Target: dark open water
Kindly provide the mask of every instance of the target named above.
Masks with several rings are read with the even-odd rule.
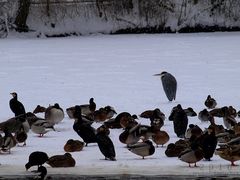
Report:
[[[47,175],[46,180],[156,180],[160,179],[162,180],[166,179],[167,180],[188,180],[192,179],[201,180],[240,180],[240,175],[234,175],[230,174],[232,175],[227,175],[203,176],[195,176],[175,175],[171,176],[159,175],[153,176],[133,175],[103,175],[95,176],[87,175],[89,176],[69,175]],[[26,180],[35,179],[36,176],[0,176],[0,180],[24,180],[22,179]]]

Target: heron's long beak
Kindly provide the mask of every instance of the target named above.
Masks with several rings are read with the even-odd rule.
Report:
[[[161,74],[155,74],[152,76],[161,76]]]

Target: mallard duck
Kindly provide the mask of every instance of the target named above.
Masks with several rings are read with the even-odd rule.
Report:
[[[228,107],[224,107],[222,108],[223,114],[223,120],[224,126],[228,129],[232,129],[233,126],[237,124],[237,122],[234,116],[230,114],[229,108]]]
[[[96,129],[97,133],[100,131],[104,132],[107,136],[108,135],[110,134],[110,129],[106,126],[104,124],[100,126]]]
[[[224,116],[223,118],[223,122],[224,126],[228,129],[232,129],[237,123],[236,119],[232,116]]]
[[[207,109],[204,109],[198,113],[198,119],[202,122],[209,122],[212,117],[213,119],[213,116],[209,113]]]
[[[230,106],[228,107],[229,113],[230,115],[236,118],[237,117],[237,113],[236,109],[232,106]]]
[[[153,115],[153,110],[146,110],[140,114],[139,117],[148,119],[149,118]],[[160,109],[159,108],[155,108],[158,109],[160,112]]]
[[[36,122],[32,124],[31,129],[33,133],[38,134],[39,134],[39,137],[41,137],[48,132],[53,130],[54,131],[55,131],[54,127],[45,120],[40,120],[36,121]]]
[[[135,119],[131,117],[133,116],[129,113],[127,112],[123,112],[119,113],[115,118],[114,121],[115,123],[119,123],[120,127],[122,127],[122,126],[120,122],[122,122],[122,124],[126,121],[130,119],[134,120],[132,119]]]
[[[96,110],[96,103],[94,102],[94,98],[90,98],[89,100],[89,104],[86,104],[80,105],[81,109],[81,112],[82,114],[87,116],[92,113]]]
[[[121,125],[120,122],[122,118],[125,119],[126,117],[130,117],[128,118],[132,119],[131,116],[131,114],[127,112],[122,112],[120,113],[114,118],[108,120],[104,122],[104,125],[108,127],[109,128],[114,129],[118,129],[123,127]],[[104,115],[104,119],[103,117],[104,120],[107,119],[107,115]],[[135,119],[137,118],[132,118]]]
[[[4,141],[3,138],[2,134],[0,134],[0,149],[2,146]]]
[[[1,150],[5,152],[8,151],[10,155],[11,151],[11,148],[15,147],[17,143],[13,135],[11,135],[13,134],[9,132],[8,129],[5,129],[4,132],[5,136],[4,134],[2,148]]]
[[[30,130],[32,124],[39,120],[45,120],[45,119],[38,117],[33,113],[32,112],[28,112],[24,115],[26,116],[26,120],[28,124]],[[25,127],[24,128],[25,130]]]
[[[96,103],[94,102],[94,98],[90,98],[89,100],[89,104],[85,104],[79,105],[77,106],[80,106],[82,115],[89,116],[89,115],[91,116],[96,109]],[[68,108],[67,107],[66,111],[70,119],[74,119],[75,107],[76,106],[73,106]]]
[[[107,127],[111,129],[119,129],[123,127],[121,126],[119,121],[116,120],[116,118],[111,118],[113,119],[110,119],[104,122],[103,124]]]
[[[41,113],[46,111],[46,108],[40,105],[37,105],[37,106],[33,111],[34,114]]]
[[[216,124],[214,119],[213,117],[210,121],[211,124],[209,125],[209,129],[210,127],[214,129],[216,135],[218,135],[220,133],[224,133],[225,131],[224,127],[222,126],[224,125],[220,125]]]
[[[185,112],[188,117],[192,117],[197,116],[197,113],[192,109],[194,108],[189,107],[183,110],[185,111]]]
[[[163,117],[162,115],[159,111],[155,109],[153,112],[152,116],[148,119],[150,119],[150,125],[154,127],[155,128],[159,129],[164,125],[165,115]]]
[[[233,127],[233,129],[236,135],[240,135],[240,122],[236,123]]]
[[[67,114],[70,119],[74,119],[75,106],[73,106],[68,108],[67,107],[66,112]]]
[[[28,161],[25,165],[26,170],[27,170],[33,166],[37,166],[39,167],[45,163],[49,158],[47,154],[47,153],[40,151],[35,151],[33,152],[29,155],[29,157]]]
[[[55,155],[49,158],[46,163],[50,165],[52,167],[74,167],[76,163],[75,159],[74,159],[70,153],[66,153],[63,155]]]
[[[64,151],[67,152],[73,152],[80,151],[82,150],[84,146],[84,142],[77,140],[69,139],[64,146]]]
[[[5,121],[0,123],[0,131],[4,131],[2,130],[7,129],[9,132],[14,133],[20,130],[21,126],[22,127],[23,125],[26,130],[27,133],[29,129],[30,128],[28,122],[26,120],[26,116],[28,115],[24,114],[21,114],[23,115],[19,115],[9,119]]]
[[[20,129],[20,130],[16,132],[14,136],[18,144],[23,143],[23,146],[26,146],[26,141],[28,136],[26,132],[25,132],[23,127],[21,128]]]
[[[221,144],[229,145],[232,146],[236,145],[240,145],[240,137],[239,136],[235,136],[237,137],[234,137],[228,141],[227,142],[219,144],[221,147]]]
[[[189,143],[186,141],[182,139],[179,140],[174,143],[172,143],[168,144],[167,149],[165,151],[165,155],[168,157],[178,157],[182,151],[186,150],[185,149],[189,147]]]
[[[186,129],[185,137],[186,139],[190,139],[191,135],[192,137],[192,132],[191,132],[194,127],[194,124],[189,124],[189,126],[187,130]]]
[[[196,163],[201,160],[203,159],[203,153],[202,151],[197,144],[193,143],[192,145],[191,143],[191,148],[188,148],[181,152],[179,156],[178,157],[180,160],[189,164],[189,166],[190,168],[192,163],[196,164],[193,166],[196,167],[197,167]]]
[[[227,108],[227,106],[226,106],[219,108],[215,108],[209,111],[209,114],[215,117],[223,117],[224,116],[223,111],[224,108]]]
[[[165,114],[161,112],[159,108],[157,108],[153,110],[147,110],[141,113],[140,116],[140,117],[145,118],[151,119],[150,120],[150,125],[153,126],[158,127],[159,130],[164,124],[164,120],[166,119]]]
[[[152,136],[153,143],[154,142],[157,146],[158,148],[158,145],[162,145],[160,146],[164,147],[162,146],[168,142],[170,138],[169,134],[165,131],[161,130],[158,130],[157,132],[156,130]]]
[[[237,114],[238,118],[240,118],[240,111],[238,111]]]
[[[136,120],[137,119],[139,118],[134,114],[132,115],[128,113],[127,112],[125,117],[124,115],[120,120],[120,124],[123,129],[128,128],[126,127],[131,127],[138,124]]]
[[[237,113],[236,109],[232,106],[228,106],[228,107],[226,106],[224,106],[220,108],[216,108],[208,112],[213,116],[218,117],[222,117],[226,116],[226,114],[229,116],[231,116],[235,118],[237,117]]]
[[[155,151],[155,147],[154,147],[152,142],[149,140],[147,140],[143,142],[138,142],[135,144],[130,144],[127,146],[128,150],[137,155],[141,156],[143,160],[146,156],[150,156],[153,155]]]
[[[16,116],[22,115],[26,113],[24,105],[19,101],[18,100],[18,96],[16,92],[11,92],[13,93],[9,93],[14,97],[9,101],[9,104],[10,108],[15,115]]]
[[[111,106],[104,106],[106,107],[102,107],[97,110],[93,112],[93,119],[97,122],[103,122],[112,118],[116,113],[115,109]]]
[[[45,117],[44,117],[46,120],[47,121],[52,125],[58,124],[60,122],[64,119],[64,112],[62,108],[60,107],[58,103],[56,103],[52,106],[50,106],[46,109],[45,113]]]
[[[190,124],[188,129],[187,130],[185,134],[185,138],[188,139],[190,139],[192,135],[196,136],[197,137],[201,136],[203,133],[202,129],[197,125],[191,124]]]
[[[216,149],[215,154],[220,156],[221,158],[231,162],[231,166],[235,166],[237,165],[233,162],[240,160],[240,145],[236,145],[238,146],[223,146],[219,148]]]
[[[139,125],[137,125],[133,127],[129,127],[124,130],[119,136],[119,139],[121,143],[129,145],[127,144],[133,144],[137,143],[140,139],[140,137],[138,133],[139,133],[138,131]]]
[[[225,130],[224,132],[216,134],[216,136],[218,140],[219,143],[226,143],[237,137],[238,137],[238,134],[237,136],[233,130]]]
[[[103,108],[106,110],[107,117],[106,118],[108,119],[113,118],[114,115],[117,114],[116,109],[115,111],[114,107],[108,105]]]
[[[207,98],[204,103],[207,108],[212,109],[216,107],[217,106],[217,102],[213,97],[212,99],[211,95],[208,95]]]
[[[216,100],[209,95],[208,94],[207,98],[204,103],[207,108],[211,109],[215,108],[217,104]]]
[[[152,125],[153,126],[145,125],[137,124],[139,125],[136,125],[133,129],[135,128],[135,130],[134,130],[138,138],[139,136],[142,141],[148,140],[153,138],[153,136],[155,133],[156,132],[160,130],[156,125],[156,127]]]
[[[105,108],[102,107],[98,109],[99,110],[94,111],[92,115],[92,119],[96,122],[103,122],[107,120],[108,119],[107,114],[107,112]]]
[[[139,117],[144,118],[150,119],[150,118],[154,116],[154,114],[159,116],[157,117],[161,117],[164,121],[166,119],[165,114],[158,108],[157,108],[153,110],[147,110],[143,112],[139,115]]]

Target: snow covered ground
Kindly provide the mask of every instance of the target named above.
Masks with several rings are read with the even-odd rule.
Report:
[[[207,33],[185,34],[152,34],[130,35],[97,35],[81,37],[57,38],[45,39],[17,38],[13,36],[7,39],[0,39],[0,122],[4,121],[13,116],[9,106],[10,92],[17,91],[20,101],[24,104],[27,111],[32,111],[39,104],[45,106],[58,102],[63,109],[65,109],[76,104],[87,104],[90,97],[94,97],[98,108],[108,105],[113,106],[118,113],[126,111],[136,115],[148,109],[160,108],[168,117],[172,107],[180,103],[185,108],[190,106],[197,112],[205,108],[204,101],[209,93],[218,101],[218,107],[232,105],[239,111],[240,87],[239,79],[240,75],[240,33],[235,33]],[[187,164],[175,158],[168,158],[164,153],[166,146],[157,148],[155,154],[143,160],[130,152],[119,142],[118,138],[122,130],[111,130],[110,136],[115,145],[117,161],[105,161],[96,144],[91,144],[80,152],[71,153],[77,162],[75,168],[62,168],[54,169],[47,165],[48,173],[73,174],[143,174],[147,175],[160,174],[188,174],[193,175],[210,173],[215,174],[239,173],[239,167],[231,167],[229,162],[221,159],[215,155],[210,162],[200,160],[198,168],[189,168]],[[62,123],[56,125],[56,132],[50,132],[41,139],[31,132],[28,133],[27,147],[14,147],[11,154],[0,154],[0,175],[7,174],[31,174],[26,172],[24,166],[31,152],[38,150],[47,152],[49,156],[64,153],[63,146],[69,138],[80,139],[72,128],[73,122],[65,113],[65,118]],[[152,75],[163,71],[167,71],[173,74],[178,82],[177,98],[175,102],[168,102],[162,88],[160,79]],[[171,121],[166,120],[162,129],[167,131],[170,135],[170,142],[174,142],[178,139],[173,131],[173,126]],[[197,124],[203,128],[208,126],[208,123],[201,123],[196,116],[189,119],[189,123]],[[140,119],[139,123],[148,124],[148,120]],[[222,119],[218,118],[216,122],[222,124]],[[97,123],[93,125],[97,127],[101,125]]]

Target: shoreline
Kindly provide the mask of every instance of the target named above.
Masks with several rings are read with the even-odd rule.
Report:
[[[71,168],[52,168],[47,165],[43,165],[47,168],[48,173],[46,179],[67,179],[84,179],[153,179],[157,178],[170,179],[187,179],[198,178],[202,179],[221,178],[239,178],[240,172],[240,167],[238,166],[222,165],[224,166],[206,166],[200,165],[197,167],[188,167],[187,165],[173,166],[161,166],[153,167],[136,165],[135,167],[109,167],[105,168],[104,166],[92,167],[86,166],[84,167],[78,166]],[[37,175],[30,171],[36,170],[36,167],[32,167],[29,171],[25,171],[24,166],[0,165],[0,179],[33,179]]]
[[[173,180],[178,179],[182,180],[189,179],[206,179],[210,180],[221,179],[239,179],[239,174],[222,175],[215,174],[217,175],[201,175],[203,176],[197,175],[139,175],[125,174],[105,175],[80,175],[60,174],[49,174],[44,178],[47,180],[47,179],[56,180],[66,180],[64,179],[73,180],[84,180],[88,179],[95,180],[99,179],[102,180],[104,179],[109,180],[147,180],[162,179]],[[37,175],[32,174],[34,175],[6,175],[0,176],[1,180],[18,180],[27,179],[25,180],[32,179],[36,179]]]

